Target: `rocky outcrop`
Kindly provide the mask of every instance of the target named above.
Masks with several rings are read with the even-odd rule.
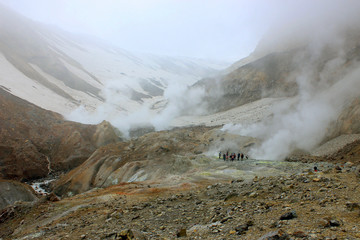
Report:
[[[87,159],[98,147],[121,140],[116,134],[114,128],[108,123],[104,122],[99,125],[86,125],[78,123],[66,121],[62,116],[56,113],[42,109],[38,107],[12,95],[4,90],[0,89],[0,161],[0,178],[24,180],[43,177],[47,176],[51,171],[67,171],[79,165]]]
[[[114,128],[109,122],[105,121],[102,122],[96,126],[96,130],[92,138],[92,140],[95,144],[97,148],[98,147],[104,146],[108,144],[112,144],[118,142],[119,140],[119,136],[121,136],[121,132]]]
[[[9,205],[13,204],[17,201],[32,202],[37,200],[37,198],[33,189],[29,186],[25,184],[19,182],[13,181],[0,180],[0,209],[2,209]]]

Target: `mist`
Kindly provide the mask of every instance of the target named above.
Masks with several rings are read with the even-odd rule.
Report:
[[[105,0],[101,1],[93,0],[74,0],[70,1],[58,0],[47,1],[43,0],[18,0],[14,1],[6,0],[0,0],[3,3],[34,20],[75,33],[95,36],[129,51],[171,56],[181,56],[230,61],[235,61],[248,55],[254,48],[258,40],[267,28],[267,23],[276,11],[277,6],[264,0],[249,1],[243,0],[227,0],[223,1],[211,0],[194,0],[190,1],[176,0],[169,1],[165,0],[134,0],[130,1],[124,0]]]
[[[309,151],[318,145],[326,135],[330,124],[335,121],[342,110],[357,94],[355,90],[359,88],[359,81],[357,77],[359,73],[358,63],[354,62],[349,63],[347,54],[355,45],[359,38],[360,2],[355,0],[339,0],[297,1],[283,0],[267,1],[263,0],[247,1],[232,0],[218,1],[214,0],[174,1],[157,0],[153,1],[138,0],[134,1],[87,1],[83,0],[69,1],[22,0],[14,1],[0,0],[1,2],[34,20],[75,33],[87,34],[99,37],[126,50],[173,56],[184,56],[211,59],[236,61],[253,53],[260,52],[259,56],[264,56],[270,53],[299,49],[293,60],[298,67],[289,77],[288,81],[296,81],[298,88],[298,96],[274,107],[272,117],[256,124],[244,126],[225,126],[223,130],[234,129],[241,135],[257,137],[263,141],[262,145],[251,150],[253,157],[269,159],[282,159],[296,149]],[[207,93],[201,87],[191,88],[180,81],[169,82],[164,91],[164,95],[158,98],[157,108],[149,101],[129,101],[131,94],[127,90],[137,84],[131,79],[104,79],[104,88],[100,91],[106,102],[92,110],[87,106],[81,106],[66,117],[72,120],[87,123],[98,123],[105,119],[109,121],[127,136],[131,127],[151,125],[157,130],[168,129],[173,119],[179,116],[194,114],[206,114],[209,107],[204,100]],[[123,111],[125,105],[129,106],[135,111]]]
[[[122,85],[116,84],[107,85],[104,89],[105,95],[105,103],[101,105],[94,110],[89,110],[82,106],[78,108],[65,117],[70,120],[89,124],[97,124],[104,120],[108,121],[122,132],[123,136],[127,138],[130,137],[130,130],[141,127],[154,127],[155,131],[165,130],[171,128],[171,123],[173,119],[182,115],[197,115],[204,114],[207,108],[207,104],[201,100],[205,95],[204,89],[198,87],[194,88],[190,88],[184,84],[173,82],[165,89],[163,97],[159,98],[158,109],[154,109],[153,103],[144,103],[140,105],[134,106],[134,110],[129,112],[119,109],[121,105],[118,103],[134,104],[129,102],[127,96],[118,92],[116,89],[118,87],[122,88]]]
[[[261,144],[252,148],[249,152],[251,157],[259,159],[281,160],[285,158],[295,150],[311,151],[318,146],[331,131],[330,127],[333,122],[337,120],[343,109],[347,107],[352,100],[359,96],[360,78],[360,63],[356,61],[349,61],[349,55],[359,42],[360,30],[358,24],[360,20],[358,13],[360,9],[360,3],[355,1],[316,1],[306,17],[301,17],[296,14],[288,21],[280,16],[273,27],[274,31],[269,31],[259,44],[257,51],[268,52],[285,51],[293,49],[298,49],[292,61],[297,65],[297,69],[293,72],[287,81],[296,81],[298,88],[298,95],[292,99],[288,99],[277,105],[272,109],[273,113],[272,117],[250,125],[227,125],[223,127],[223,131],[236,132],[240,135],[254,137],[262,140]],[[289,15],[285,13],[282,17]]]

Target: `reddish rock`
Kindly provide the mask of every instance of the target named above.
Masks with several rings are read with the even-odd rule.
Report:
[[[47,200],[52,202],[56,202],[61,200],[60,199],[58,196],[57,197],[55,193],[51,192],[51,193],[47,195]]]

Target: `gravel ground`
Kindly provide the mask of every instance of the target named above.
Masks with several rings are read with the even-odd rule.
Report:
[[[0,225],[0,238],[5,239],[118,239],[187,239],[191,240],[200,239],[236,239],[259,240],[278,239],[289,240],[293,239],[322,240],[351,240],[360,239],[359,221],[360,217],[360,191],[359,178],[356,174],[356,166],[348,164],[342,168],[335,164],[318,163],[319,171],[315,172],[307,169],[298,173],[281,176],[254,177],[251,181],[236,180],[225,182],[209,182],[198,185],[183,185],[171,188],[163,189],[149,183],[129,183],[105,189],[96,189],[90,192],[56,202],[46,202],[40,203],[30,209],[20,207],[9,209],[8,219]]]

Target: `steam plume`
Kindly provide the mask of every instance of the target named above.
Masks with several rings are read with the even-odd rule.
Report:
[[[360,30],[357,26],[360,19],[357,13],[360,8],[359,4],[352,1],[345,1],[340,6],[338,1],[334,1],[330,6],[326,6],[325,10],[332,10],[325,12],[310,12],[311,16],[304,21],[297,19],[289,21],[295,29],[289,30],[288,26],[276,28],[283,29],[282,33],[277,32],[277,36],[270,36],[271,44],[266,45],[266,38],[259,48],[266,52],[291,49],[296,46],[300,49],[292,60],[298,66],[296,71],[292,73],[299,88],[298,96],[273,108],[273,117],[256,124],[245,126],[241,125],[233,126],[225,126],[223,130],[237,131],[240,135],[256,137],[262,139],[262,144],[258,147],[251,149],[250,155],[255,158],[266,159],[283,159],[295,149],[310,151],[322,141],[328,132],[330,124],[337,119],[340,113],[352,99],[359,96],[360,78],[360,63],[351,59],[349,55],[359,43]],[[340,13],[333,11],[338,7]]]

